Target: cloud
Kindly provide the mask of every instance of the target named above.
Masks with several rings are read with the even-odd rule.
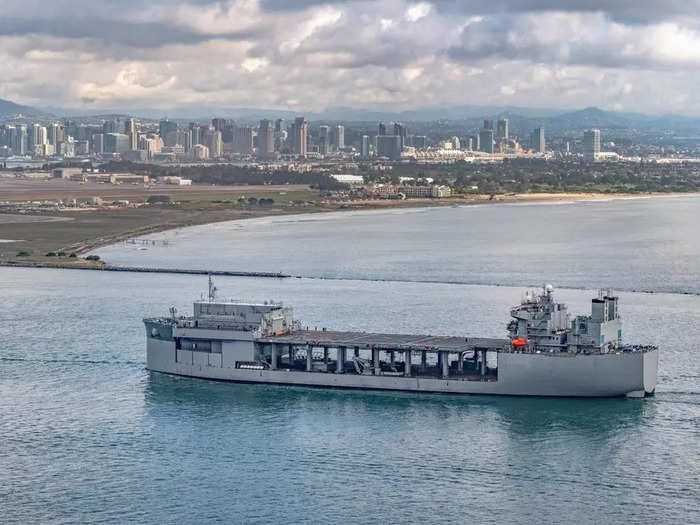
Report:
[[[39,106],[175,108],[188,103],[219,107],[251,106],[313,111],[330,106],[353,106],[383,109],[406,109],[435,104],[514,104],[527,106],[578,107],[594,105],[652,112],[683,111],[700,115],[700,95],[694,89],[700,78],[700,0],[627,2],[551,0],[493,0],[489,2],[459,2],[452,0],[324,0],[168,0],[101,2],[90,0],[4,0],[0,29],[1,97]]]

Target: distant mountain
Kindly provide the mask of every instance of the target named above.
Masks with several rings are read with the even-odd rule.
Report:
[[[53,116],[51,114],[39,109],[14,103],[8,100],[0,99],[0,119],[5,120],[16,119],[20,120],[24,119],[41,118],[49,118]]]

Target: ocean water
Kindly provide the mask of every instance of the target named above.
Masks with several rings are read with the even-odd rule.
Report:
[[[473,284],[529,286],[551,281],[561,287],[586,288],[610,287],[631,291],[700,292],[700,196],[557,203],[528,203],[347,212],[285,217],[272,217],[194,227],[152,235],[145,239],[169,242],[147,246],[117,245],[95,251],[112,262],[147,266],[282,272],[296,276],[356,279],[379,279]]]
[[[645,400],[513,398],[346,391],[221,383],[146,372],[142,317],[165,314],[171,305],[184,313],[206,287],[206,276],[0,268],[0,400],[0,506],[2,523],[534,523],[699,523],[700,517],[700,296],[697,291],[698,260],[684,258],[698,251],[696,235],[679,240],[680,221],[662,240],[662,231],[649,235],[649,220],[629,225],[619,244],[625,251],[610,255],[610,286],[626,289],[657,289],[657,293],[621,292],[625,340],[661,346],[658,394]],[[539,254],[525,244],[512,247],[523,270],[504,282],[487,280],[493,270],[483,256],[464,257],[464,242],[439,244],[414,234],[416,262],[407,257],[412,232],[426,232],[425,220],[442,239],[452,223],[456,239],[464,229],[462,207],[428,212],[332,215],[326,223],[318,216],[240,225],[217,225],[180,232],[174,245],[138,250],[122,245],[97,251],[121,262],[170,266],[205,265],[209,257],[226,269],[282,269],[264,258],[268,247],[287,251],[287,265],[306,278],[272,279],[222,277],[215,280],[222,296],[253,299],[278,299],[294,306],[297,318],[314,327],[443,334],[503,336],[509,307],[521,299],[524,285],[547,279],[533,266]],[[555,293],[575,312],[586,311],[602,267],[591,254],[599,238],[580,222],[585,205],[497,207],[506,215],[500,228],[533,220],[532,213],[557,214],[556,228],[588,238],[576,245],[588,262]],[[666,199],[658,201],[623,201],[618,212],[596,202],[599,220],[612,222],[595,228],[619,234],[616,216],[673,216],[664,206],[679,207],[691,219],[694,200]],[[395,225],[404,224],[396,246],[407,258],[382,258],[377,237],[381,224]],[[646,258],[649,268],[627,268],[614,258],[661,248],[664,244],[669,258]],[[292,249],[307,235],[318,242],[318,251]],[[414,282],[424,268],[440,282]],[[482,231],[483,245],[494,251],[498,243]],[[349,235],[356,220],[368,237]],[[213,233],[224,232],[221,242],[202,241]],[[451,275],[441,266],[462,262]],[[548,254],[559,241],[541,242]],[[237,236],[254,241],[242,250]],[[481,284],[462,284],[468,274]],[[554,272],[559,263],[545,259]]]

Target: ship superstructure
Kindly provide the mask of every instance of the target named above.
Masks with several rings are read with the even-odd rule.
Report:
[[[622,344],[618,299],[608,290],[592,300],[590,315],[571,318],[565,305],[555,301],[552,286],[545,286],[541,293],[528,292],[520,305],[512,308],[507,339],[352,332],[304,329],[294,320],[291,308],[272,302],[220,301],[210,278],[208,298],[195,302],[192,317],[177,316],[173,308],[170,317],[145,319],[147,334],[147,366],[150,370],[194,377],[233,381],[313,386],[453,393],[558,396],[616,396],[641,397],[654,392],[656,384],[658,349],[651,346],[626,346]]]

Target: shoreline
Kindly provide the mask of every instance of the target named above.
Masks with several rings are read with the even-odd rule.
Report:
[[[700,197],[700,193],[605,194],[601,193],[532,193],[500,196],[496,196],[492,199],[485,195],[480,195],[470,198],[418,199],[400,201],[392,200],[381,200],[355,201],[326,208],[271,210],[271,213],[257,213],[250,216],[198,221],[184,221],[180,224],[171,224],[155,225],[138,230],[116,235],[108,239],[101,239],[94,243],[88,242],[75,253],[80,254],[116,243],[146,235],[196,226],[261,218],[357,211],[378,211],[408,208],[413,209],[443,207],[529,203],[536,204],[540,203],[557,202],[564,204],[570,202],[602,202],[614,200],[625,200],[694,197]]]
[[[617,200],[698,197],[699,193],[656,193],[638,194],[570,193],[535,193],[491,196],[481,195],[440,199],[414,199],[401,201],[389,200],[354,201],[345,203],[322,203],[306,208],[278,208],[247,210],[216,210],[178,217],[162,222],[157,222],[105,235],[93,236],[65,245],[55,251],[75,254],[79,256],[103,247],[148,235],[195,226],[269,217],[278,217],[354,211],[380,211],[387,210],[506,204],[530,204],[592,202],[601,202]],[[72,269],[117,270],[106,261],[88,261],[80,257],[60,257],[52,258],[45,256],[35,257],[29,256],[25,259],[15,258],[11,260],[0,258],[0,266],[10,267],[63,268]],[[250,272],[240,271],[244,275]],[[72,220],[66,217],[66,221]]]

